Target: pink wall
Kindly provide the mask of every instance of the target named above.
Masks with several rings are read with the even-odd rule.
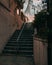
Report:
[[[34,37],[33,41],[34,40],[33,46],[34,58],[35,65],[48,65],[48,59],[47,56],[48,58],[47,53],[47,49],[48,45],[47,42],[43,42],[41,41],[45,41],[37,37]]]

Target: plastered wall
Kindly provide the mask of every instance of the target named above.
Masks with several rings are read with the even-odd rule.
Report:
[[[37,37],[33,37],[35,38],[32,40],[34,40],[33,45],[33,49],[34,57],[34,61],[35,65],[48,65],[48,58],[47,49],[48,45],[47,42],[44,42],[46,41],[42,39]]]
[[[1,53],[5,45],[10,37],[14,32],[17,28],[16,20],[15,19],[15,15],[14,17],[11,13],[10,15],[10,11],[9,13],[7,10],[0,6],[0,53]]]

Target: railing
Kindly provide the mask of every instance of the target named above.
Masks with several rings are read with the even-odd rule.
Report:
[[[10,9],[5,6],[5,5],[0,2],[0,6],[1,6],[6,9],[6,10],[10,12]]]
[[[18,42],[20,38],[23,31],[24,27],[26,23],[24,22],[21,30],[18,36],[17,41],[18,47],[17,47],[19,50],[19,46]]]
[[[21,36],[23,30],[26,23],[24,21],[23,26],[18,36],[17,41],[18,42]]]

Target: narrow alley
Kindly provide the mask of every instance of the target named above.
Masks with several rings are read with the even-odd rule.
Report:
[[[52,65],[52,22],[51,24],[52,18],[52,0],[0,0],[0,65]]]

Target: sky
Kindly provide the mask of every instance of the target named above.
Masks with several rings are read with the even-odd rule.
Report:
[[[35,17],[34,16],[35,14],[39,14],[37,13],[39,12],[43,9],[42,6],[42,0],[25,0],[25,3],[23,5],[23,12],[26,17],[28,17],[28,21],[26,22],[32,22],[33,21]]]

